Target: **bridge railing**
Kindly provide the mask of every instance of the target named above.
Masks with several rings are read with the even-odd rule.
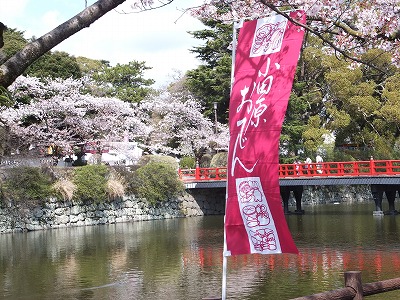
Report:
[[[400,175],[400,160],[371,160],[367,161],[334,162],[311,163],[287,164],[279,164],[279,178],[313,177],[324,177],[357,176],[365,176],[388,175],[386,176]],[[222,180],[226,180],[227,174],[227,167],[207,168],[202,168],[198,167],[193,169],[178,169],[179,177],[184,181],[199,181]]]
[[[198,181],[219,180],[226,180],[227,167],[209,168],[202,168],[198,167],[194,169],[179,169],[178,172],[180,179],[184,181]]]
[[[347,176],[360,176],[383,175],[395,175],[400,174],[400,160],[371,160],[367,161],[334,162],[313,163],[309,164],[304,163],[296,164],[279,164],[279,177],[283,178],[292,177],[324,177]]]

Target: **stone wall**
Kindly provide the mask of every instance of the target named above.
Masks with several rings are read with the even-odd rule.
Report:
[[[95,204],[91,203],[75,203],[68,201],[60,201],[56,199],[50,199],[43,204],[39,206],[11,203],[4,205],[0,208],[0,233],[6,233],[78,226],[86,226],[104,224],[109,224],[123,222],[173,218],[220,214],[224,214],[224,209],[223,201],[219,201],[219,205],[214,199],[203,197],[197,201],[188,192],[178,198],[163,202],[155,206],[150,205],[145,201],[134,196],[126,197],[109,202]]]
[[[302,205],[314,205],[318,204],[339,203],[349,203],[360,202],[373,201],[370,185],[340,185],[336,186],[305,186],[304,188],[302,200]],[[291,196],[289,200],[289,204],[295,206],[295,201],[293,196],[291,192]]]
[[[5,233],[77,226],[85,226],[147,220],[224,214],[225,206],[225,187],[216,189],[205,189],[189,190],[180,197],[163,202],[155,206],[150,205],[146,202],[133,196],[126,197],[109,202],[96,204],[90,203],[77,203],[66,201],[60,201],[56,199],[50,199],[42,205],[23,206],[12,202],[4,204],[0,209],[0,233]],[[360,185],[358,186],[312,186],[304,187],[302,206],[330,203],[347,203],[373,201],[369,185]],[[295,207],[295,201],[292,193],[288,204]]]

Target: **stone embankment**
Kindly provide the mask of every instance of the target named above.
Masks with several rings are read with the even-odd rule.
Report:
[[[367,202],[373,202],[373,198],[370,185],[340,185],[338,186],[305,186],[303,191],[302,204],[306,206],[307,205],[327,204],[332,203],[344,203]],[[292,196],[289,201],[290,205],[295,205],[295,201],[292,194]]]
[[[78,226],[86,226],[126,222],[173,218],[224,214],[225,204],[225,188],[220,189],[206,189],[194,190],[184,193],[181,197],[163,202],[155,206],[150,205],[144,200],[131,196],[104,203],[76,203],[68,201],[60,201],[56,199],[50,199],[40,206],[26,205],[11,203],[2,203],[0,207],[0,233],[6,233]],[[302,202],[303,206],[330,203],[348,203],[373,201],[370,186],[313,186],[304,188]],[[290,205],[295,205],[295,201],[292,195],[289,201]]]
[[[94,204],[92,203],[76,203],[68,201],[60,201],[56,199],[50,199],[40,206],[26,205],[15,205],[15,203],[9,203],[0,207],[0,233],[6,233],[57,228],[71,227],[76,226],[85,226],[125,222],[186,217],[222,214],[224,213],[224,202],[208,200],[204,198],[195,200],[190,194],[186,193],[181,197],[163,202],[155,206],[150,205],[144,200],[132,196],[108,202]]]

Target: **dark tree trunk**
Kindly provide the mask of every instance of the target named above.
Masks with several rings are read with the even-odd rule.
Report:
[[[2,23],[0,21],[0,47],[1,49],[4,45],[3,38],[3,33],[6,28],[6,26]]]
[[[15,79],[25,71],[27,67],[44,54],[66,39],[91,24],[110,11],[127,0],[100,0],[85,9],[80,13],[36,40],[28,44],[20,51],[10,58],[0,66],[0,86],[7,87],[13,83]],[[104,36],[104,42],[107,43],[107,36]]]

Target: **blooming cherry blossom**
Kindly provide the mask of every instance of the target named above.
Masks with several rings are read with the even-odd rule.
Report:
[[[132,141],[138,142],[142,146],[160,154],[189,155],[197,155],[203,150],[209,148],[211,142],[219,146],[226,149],[228,142],[228,129],[226,125],[218,124],[218,132],[216,136],[213,122],[202,115],[202,108],[199,102],[189,94],[185,93],[165,91],[159,95],[155,95],[139,104],[128,103],[116,98],[96,97],[88,93],[94,83],[87,78],[76,80],[71,79],[63,80],[59,79],[42,82],[36,78],[20,76],[9,88],[10,93],[17,102],[16,106],[9,108],[4,108],[0,113],[0,120],[8,127],[13,141],[20,141],[16,148],[26,148],[30,145],[55,143],[60,146],[65,146],[79,142],[100,141],[105,144],[109,144],[113,142]]]
[[[202,111],[203,109],[199,102],[191,95],[181,91],[177,92],[165,91],[158,97],[143,101],[140,105],[141,109],[150,113],[152,117],[150,120],[153,130],[150,136],[150,147],[153,151],[178,155],[188,155],[200,158],[204,150],[210,147],[210,144],[216,144],[220,147],[226,148],[228,143],[228,129],[226,125],[218,124],[218,134],[215,134],[215,130],[214,123],[209,119],[203,116]]]
[[[32,98],[28,104],[20,104],[4,110],[0,113],[0,119],[8,126],[11,135],[18,137],[23,141],[20,146],[42,143],[55,143],[59,145],[64,145],[70,143],[94,140],[109,141],[121,141],[127,137],[132,140],[144,139],[151,129],[143,123],[137,115],[137,108],[133,105],[115,98],[95,97],[85,92],[89,83],[88,79],[75,80],[71,79],[63,80],[50,80],[45,83],[40,82],[37,78],[26,77],[20,76],[9,89],[11,93],[16,100],[23,98]]]
[[[239,0],[233,1],[219,0],[207,0],[204,4],[191,10],[192,14],[198,18],[210,18],[228,22],[244,19],[251,19],[277,13],[282,14],[286,17],[290,17],[285,13],[289,10],[300,9],[304,10],[307,16],[307,24],[303,26],[310,32],[325,40],[327,50],[339,52],[343,55],[358,60],[358,55],[371,48],[379,48],[393,53],[393,62],[400,66],[400,0],[378,0],[364,1],[352,0],[348,1],[338,0],[290,0],[286,1],[272,0]]]

